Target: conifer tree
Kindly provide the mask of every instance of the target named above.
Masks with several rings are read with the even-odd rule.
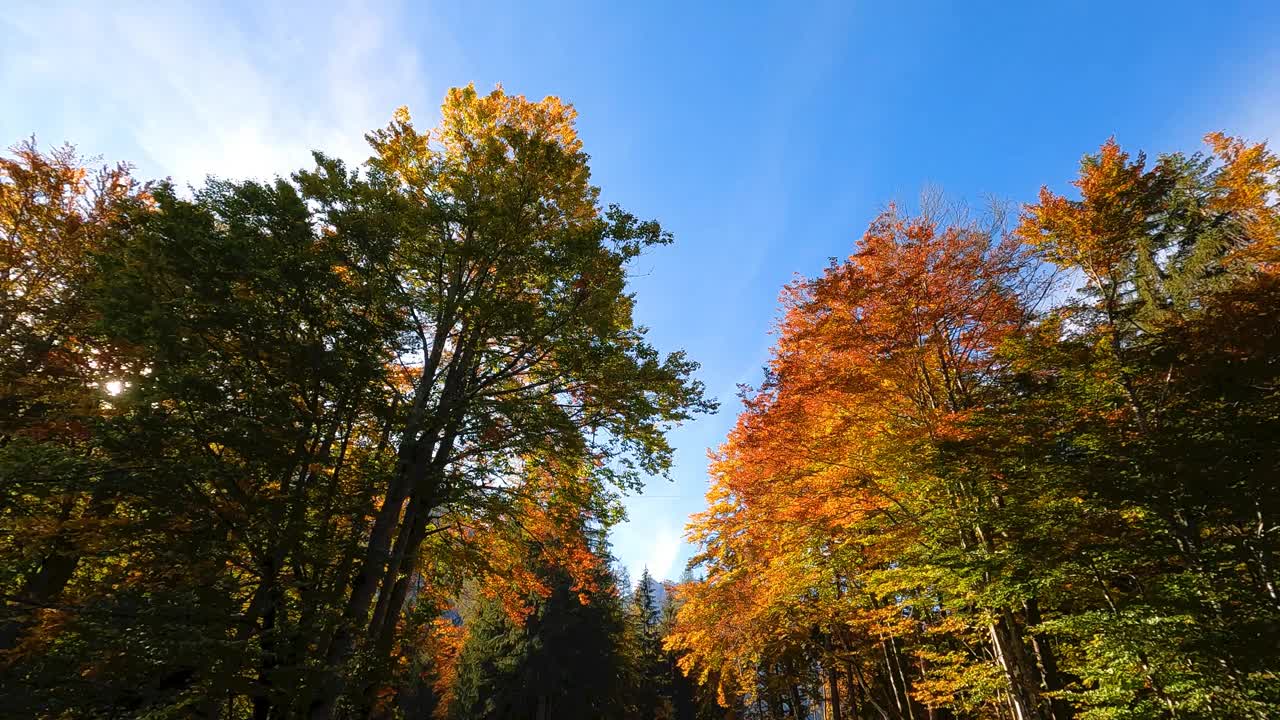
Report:
[[[474,616],[463,620],[468,624],[467,639],[459,657],[449,717],[458,720],[589,720],[593,718],[629,718],[639,678],[631,666],[626,643],[626,624],[620,599],[609,573],[601,572],[598,589],[587,596],[572,589],[572,580],[561,571],[545,569],[551,592],[545,597],[534,598],[529,614],[523,618],[512,617],[499,601],[483,601]]]

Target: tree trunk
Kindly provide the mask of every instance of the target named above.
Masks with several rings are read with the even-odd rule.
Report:
[[[803,706],[798,686],[794,683],[789,683],[789,692],[791,717],[797,720],[805,720],[801,714]]]
[[[1015,720],[1046,720],[1040,708],[1040,679],[1037,671],[1029,656],[1011,612],[1005,610],[988,627],[997,661],[1004,672],[1009,689],[1009,703]]]
[[[354,649],[356,623],[363,625],[371,607],[382,573],[390,556],[391,535],[399,518],[409,485],[408,466],[394,476],[389,486],[387,496],[375,519],[361,564],[352,583],[348,602],[324,657],[325,669],[318,689],[319,695],[308,712],[310,720],[329,720],[332,716],[336,701],[343,691],[342,667]],[[416,443],[402,452],[402,457],[417,454]],[[414,458],[413,466],[421,465],[421,460]]]
[[[1042,634],[1030,633],[1031,644],[1040,668],[1045,690],[1055,693],[1060,691],[1067,685],[1057,665],[1056,655],[1047,637]],[[1074,711],[1070,703],[1060,697],[1049,700],[1049,711],[1053,720],[1068,720],[1074,717]],[[1037,626],[1042,622],[1036,598],[1031,598],[1025,604],[1027,622],[1028,626]]]
[[[414,558],[424,536],[426,519],[433,512],[441,477],[450,458],[453,440],[465,414],[465,391],[474,374],[472,364],[475,352],[472,343],[459,339],[464,349],[450,362],[438,402],[427,423],[426,400],[431,393],[428,381],[433,382],[441,343],[437,342],[432,352],[437,356],[424,370],[406,430],[396,473],[383,506],[378,513],[362,565],[353,583],[351,597],[325,659],[326,669],[319,696],[309,712],[310,720],[329,720],[346,683],[340,672],[355,648],[356,625],[365,625],[367,637],[377,642],[378,629],[367,621],[375,593],[390,594],[379,618],[383,624],[397,621],[403,599],[396,606],[395,589],[386,582],[393,577],[406,557]],[[403,537],[406,542],[403,553],[392,554],[392,535]],[[403,519],[400,511],[411,492],[417,503],[411,501]],[[470,340],[471,334],[464,329],[459,336]],[[423,525],[423,531],[413,532],[419,522]],[[399,522],[402,533],[394,533]]]
[[[27,618],[32,611],[49,607],[60,595],[73,576],[81,558],[79,550],[65,534],[59,531],[59,536],[54,539],[52,547],[42,560],[37,571],[28,577],[17,597],[13,610],[13,616],[0,625],[0,651],[15,649],[24,630],[31,624]],[[116,502],[107,499],[101,494],[97,494],[91,499],[82,517],[96,520],[106,518],[114,512]]]
[[[253,699],[253,720],[269,720],[272,714],[272,689],[274,681],[273,676],[278,664],[277,647],[277,638],[274,637],[279,599],[278,586],[270,591],[272,596],[267,609],[263,616],[261,639],[261,657],[258,670],[257,681],[258,687]]]
[[[826,715],[827,720],[841,720],[843,718],[839,685],[839,672],[835,663],[832,661],[827,669],[826,676],[826,693],[828,705]]]

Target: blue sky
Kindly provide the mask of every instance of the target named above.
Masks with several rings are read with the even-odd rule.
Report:
[[[646,564],[658,578],[678,576],[691,550],[681,539],[687,516],[704,505],[706,449],[719,444],[736,414],[735,384],[757,381],[767,354],[778,289],[796,273],[815,273],[832,256],[844,257],[873,213],[893,199],[910,202],[927,185],[977,205],[988,195],[1023,203],[1044,184],[1064,191],[1081,155],[1114,134],[1129,149],[1196,149],[1203,133],[1220,128],[1255,139],[1280,139],[1280,2],[1162,2],[538,3],[526,2],[235,4],[183,8],[184,3],[16,2],[0,18],[0,140],[9,143],[34,133],[43,142],[74,141],[85,153],[132,161],[143,175],[197,182],[206,174],[268,176],[306,166],[311,147],[362,160],[362,135],[405,103],[429,126],[447,87],[471,82],[537,97],[554,93],[578,106],[580,129],[605,199],[664,222],[677,242],[640,259],[633,280],[639,317],[660,349],[686,348],[703,366],[701,376],[724,408],[673,433],[678,460],[672,483],[658,481],[628,503],[631,521],[614,532],[615,552],[635,577]]]

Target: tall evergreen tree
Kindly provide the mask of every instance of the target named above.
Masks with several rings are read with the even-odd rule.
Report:
[[[561,570],[545,568],[550,594],[535,599],[527,617],[514,619],[499,601],[484,601],[468,623],[467,640],[459,657],[453,699],[447,715],[458,720],[588,720],[594,718],[630,718],[638,680],[626,643],[626,624],[621,603],[611,576],[601,570],[598,589],[587,596],[573,590],[573,581]]]
[[[651,720],[671,717],[670,676],[667,670],[665,654],[662,647],[661,610],[657,596],[660,589],[645,566],[632,592],[629,608],[629,619],[634,639],[638,669],[642,680],[638,711],[641,720]]]

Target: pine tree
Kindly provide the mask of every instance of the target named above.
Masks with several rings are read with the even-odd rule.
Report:
[[[585,720],[629,717],[637,681],[626,648],[626,625],[617,591],[607,573],[601,574],[601,588],[586,598],[574,591],[569,576],[549,569],[550,595],[535,600],[533,610],[525,619],[513,618],[499,602],[485,600],[468,623],[467,640],[459,657],[452,703],[448,709],[448,717],[460,720]]]
[[[662,647],[661,609],[656,594],[660,589],[645,566],[632,594],[629,610],[631,631],[634,638],[636,655],[641,681],[639,711],[641,720],[651,720],[671,717],[670,680],[665,653]]]

